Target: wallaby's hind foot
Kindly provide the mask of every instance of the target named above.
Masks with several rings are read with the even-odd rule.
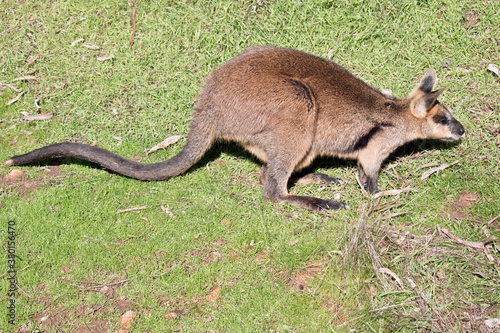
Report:
[[[279,203],[287,202],[300,208],[304,208],[316,212],[324,212],[327,210],[337,210],[343,208],[349,208],[345,203],[329,200],[306,196],[301,196],[289,195],[287,191],[287,185],[288,179],[291,173],[291,170],[287,171],[287,168],[282,165],[281,167],[266,164],[262,167],[261,176],[261,180],[265,181],[263,195],[263,199]],[[325,175],[317,174],[311,174],[314,176],[308,176],[312,179],[320,179],[333,181],[337,179]]]
[[[317,173],[311,173],[305,175],[301,177],[297,180],[297,183],[302,184],[314,184],[323,185],[338,184],[342,184],[343,182],[340,178],[331,177],[325,174]]]

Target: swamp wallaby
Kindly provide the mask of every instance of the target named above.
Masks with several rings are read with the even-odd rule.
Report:
[[[464,133],[464,128],[437,99],[444,89],[432,91],[437,79],[435,70],[429,70],[419,84],[407,98],[399,99],[387,96],[363,82],[335,63],[297,50],[252,46],[234,58],[215,69],[207,79],[198,97],[186,145],[177,155],[166,161],[150,164],[132,161],[97,147],[76,143],[62,143],[50,145],[19,156],[15,156],[4,163],[8,165],[21,165],[52,157],[72,157],[93,162],[122,175],[142,180],[163,180],[183,173],[197,162],[217,139],[236,141],[260,159],[263,163],[260,181],[263,185],[263,199],[269,199],[275,202],[287,202],[303,208],[320,212],[327,209],[336,209],[344,207],[344,203],[312,197],[289,195],[287,189],[287,183],[292,173],[306,167],[318,156],[334,156],[357,160],[360,180],[371,194],[376,193],[378,177],[382,162],[398,147],[412,140],[429,138],[450,141],[458,140]],[[339,180],[324,175],[316,174],[308,178],[324,182],[335,182]]]

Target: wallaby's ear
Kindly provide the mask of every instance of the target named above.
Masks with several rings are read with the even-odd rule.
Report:
[[[426,93],[430,93],[434,87],[437,81],[437,77],[436,73],[434,69],[431,69],[426,72],[420,83],[419,88],[422,91]]]
[[[436,73],[434,69],[429,69],[426,73],[421,80],[418,86],[409,94],[409,98],[412,98],[418,95],[422,92],[426,93],[430,93],[434,87],[437,81],[437,77]]]
[[[410,106],[413,115],[418,118],[424,118],[429,110],[430,110],[435,103],[438,97],[445,89],[440,89],[435,91],[426,93],[417,94],[413,99]],[[423,82],[425,78],[421,81]]]

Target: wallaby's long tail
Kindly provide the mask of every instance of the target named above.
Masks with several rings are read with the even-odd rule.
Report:
[[[127,159],[104,149],[88,145],[76,143],[60,143],[47,146],[40,148],[23,155],[15,156],[5,162],[4,165],[21,165],[45,159],[56,157],[71,157],[96,163],[107,169],[129,177],[141,180],[163,180],[181,174],[197,162],[210,147],[213,139],[210,135],[193,132],[189,132],[194,135],[189,136],[185,147],[176,155],[170,159],[162,162],[149,164],[147,163],[142,163]]]

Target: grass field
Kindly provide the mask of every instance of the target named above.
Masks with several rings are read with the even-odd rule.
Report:
[[[310,169],[346,180],[344,187],[295,184],[292,193],[344,200],[351,208],[326,215],[262,201],[258,178],[260,162],[233,143],[217,143],[199,163],[184,175],[160,182],[143,182],[114,174],[86,162],[64,158],[21,167],[0,167],[0,234],[5,253],[0,261],[1,287],[0,332],[216,332],[493,332],[500,329],[500,166],[500,80],[488,65],[500,66],[500,2],[469,0],[361,1],[251,1],[247,0],[181,1],[4,1],[0,2],[0,161],[48,144],[69,141],[93,144],[143,162],[157,162],[173,156],[182,149],[200,84],[213,69],[251,45],[270,45],[295,48],[335,61],[371,85],[403,98],[415,87],[426,70],[434,67],[439,77],[438,88],[446,88],[440,100],[467,129],[462,141],[455,144],[421,141],[402,147],[385,162],[378,186],[382,190],[413,188],[401,194],[374,199],[363,193],[355,180],[356,165],[353,161],[319,158]],[[9,248],[15,250],[16,294],[9,297]],[[146,151],[171,135],[184,135],[180,142],[146,156]],[[422,181],[425,170],[459,161]],[[15,324],[9,323],[9,304],[15,300]],[[130,19],[135,7],[135,34]]]

